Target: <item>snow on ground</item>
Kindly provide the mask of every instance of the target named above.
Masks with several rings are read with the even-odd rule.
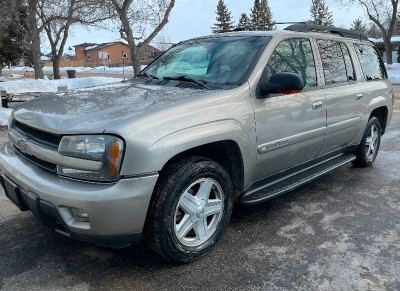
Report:
[[[34,92],[58,92],[58,87],[66,87],[69,89],[75,89],[96,86],[113,83],[117,83],[123,80],[119,78],[97,77],[88,77],[86,78],[65,79],[57,80],[50,80],[46,79],[42,80],[28,79],[24,79],[10,80],[6,82],[0,82],[0,90],[4,90],[8,93],[17,94],[21,93]]]
[[[400,84],[400,63],[395,63],[391,65],[387,65],[386,63],[386,67],[389,79],[393,84]]]
[[[59,69],[63,72],[69,70],[76,70],[77,73],[81,72],[88,73],[99,74],[103,74],[104,72],[107,74],[123,74],[125,70],[125,74],[133,74],[133,70],[132,66],[120,67],[114,67],[112,68],[100,66],[94,68],[90,67],[67,67],[61,68]],[[4,69],[4,71],[19,71],[23,72],[30,71],[28,72],[33,71],[33,68],[29,67],[13,67],[10,69]],[[53,72],[53,68],[51,67],[46,66],[42,68],[44,72]],[[147,66],[142,66],[141,69],[143,69]]]
[[[3,78],[2,82],[0,82],[0,90],[5,90],[9,93],[17,94],[21,93],[36,92],[41,92],[45,93],[52,92],[58,92],[58,87],[66,87],[69,89],[75,89],[91,87],[110,84],[118,84],[123,80],[119,78],[95,77],[89,77],[87,78],[66,79],[56,80],[50,80],[46,79],[42,80],[28,79],[17,79]],[[13,109],[4,108],[0,107],[0,126],[4,126],[8,125],[8,120]]]

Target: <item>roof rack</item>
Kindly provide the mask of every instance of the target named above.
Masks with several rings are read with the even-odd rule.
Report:
[[[269,23],[266,23],[262,25],[253,24],[242,27],[238,27],[230,30],[226,30],[218,32],[218,33],[235,32],[250,30],[256,31],[260,29],[261,28],[283,24],[306,24],[306,22],[273,22]]]
[[[366,34],[362,32],[351,30],[333,27],[330,27],[317,25],[310,23],[304,23],[300,24],[301,23],[297,24],[291,25],[283,29],[286,30],[300,32],[312,32],[327,33],[336,34],[343,37],[361,40],[362,41],[369,41],[369,40]]]

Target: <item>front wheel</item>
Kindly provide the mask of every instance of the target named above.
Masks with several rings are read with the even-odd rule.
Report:
[[[359,147],[356,152],[356,159],[354,164],[361,167],[368,167],[372,165],[375,160],[378,153],[380,147],[381,137],[381,126],[378,118],[372,117],[368,122],[367,126]]]
[[[200,157],[189,157],[183,159],[167,168],[162,175],[155,191],[146,227],[148,241],[151,247],[158,253],[169,260],[177,262],[189,262],[195,260],[206,253],[215,245],[227,228],[232,211],[233,203],[233,186],[229,175],[223,167],[214,161]]]

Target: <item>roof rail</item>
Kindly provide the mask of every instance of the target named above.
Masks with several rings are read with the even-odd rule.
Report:
[[[301,24],[297,24],[291,25],[285,28],[284,30],[294,31],[299,32],[314,32],[327,33],[336,34],[343,37],[361,40],[362,41],[369,41],[369,40],[366,34],[362,32],[351,30],[333,27],[323,26],[317,25],[310,23],[305,23]]]

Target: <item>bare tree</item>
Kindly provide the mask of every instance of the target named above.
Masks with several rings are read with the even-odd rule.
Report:
[[[372,22],[378,27],[382,34],[387,58],[387,63],[392,65],[392,51],[390,43],[393,33],[396,22],[397,14],[398,10],[399,0],[337,0],[349,6],[355,3],[359,4]]]
[[[42,28],[38,27],[37,10],[38,0],[27,0],[28,8],[27,18],[27,22],[29,27],[28,37],[32,51],[33,63],[35,74],[35,79],[43,79],[44,76],[43,73],[41,61],[41,41],[40,36]]]
[[[380,30],[379,30],[375,24],[376,23],[370,23],[369,28],[367,30],[367,34],[369,38],[372,38],[377,39],[382,38],[382,34]]]
[[[136,76],[140,71],[140,58],[141,50],[152,41],[168,22],[169,16],[175,4],[175,0],[150,0],[146,1],[120,0],[109,0],[118,16],[120,21],[121,27],[120,32],[121,38],[127,41],[129,45],[134,73]]]
[[[104,21],[110,17],[107,12],[103,8],[102,1],[92,0],[39,0],[38,7],[38,15],[44,30],[48,38],[51,48],[51,56],[53,64],[54,79],[61,79],[60,69],[60,65],[64,52],[65,45],[68,38],[71,26],[78,23],[86,25],[93,25],[98,22]]]
[[[164,52],[171,48],[174,45],[169,38],[165,33],[159,33],[155,39],[151,42],[153,46],[154,46],[161,51]]]

